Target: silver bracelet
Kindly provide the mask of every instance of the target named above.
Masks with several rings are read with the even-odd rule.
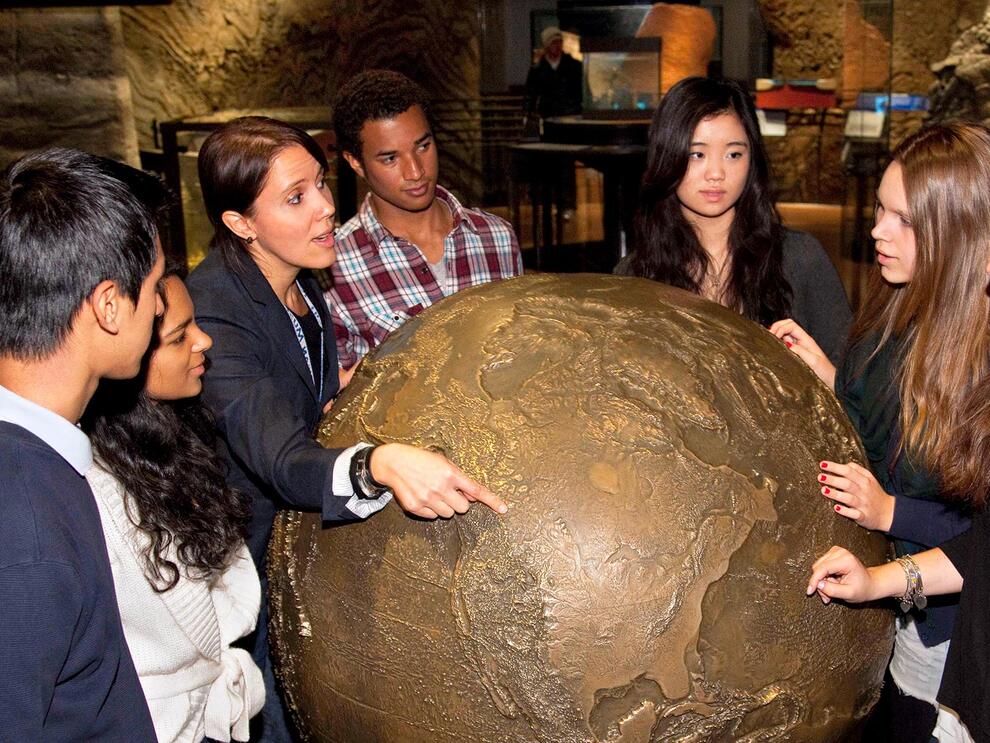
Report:
[[[905,573],[907,584],[905,592],[900,599],[900,605],[901,611],[907,613],[913,608],[924,610],[927,605],[927,599],[924,593],[923,581],[920,570],[911,556],[906,555],[896,559],[896,563],[900,564]]]

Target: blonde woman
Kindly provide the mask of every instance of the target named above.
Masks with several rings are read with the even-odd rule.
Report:
[[[874,235],[879,270],[851,331],[848,353],[836,370],[804,330],[788,319],[770,327],[827,383],[832,385],[860,433],[869,459],[870,470],[853,463],[822,462],[818,478],[823,496],[832,500],[835,513],[892,536],[898,558],[937,546],[968,530],[971,507],[983,505],[987,485],[980,414],[974,415],[974,390],[984,390],[990,373],[990,300],[987,295],[987,274],[990,255],[990,133],[976,125],[954,124],[929,127],[908,138],[896,149],[879,187]],[[890,673],[899,693],[887,695],[892,739],[928,741],[936,714],[935,702],[959,604],[955,596],[922,601],[899,619]]]

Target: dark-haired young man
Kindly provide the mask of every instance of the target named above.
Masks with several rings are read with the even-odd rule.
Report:
[[[400,73],[372,69],[353,78],[342,87],[334,106],[334,125],[339,150],[370,189],[358,213],[337,232],[337,258],[332,268],[333,286],[327,295],[336,333],[340,367],[350,368],[395,329],[424,308],[461,289],[523,273],[517,238],[506,221],[480,210],[467,208],[438,184],[438,157],[423,89]]]
[[[152,741],[156,734],[122,630],[112,574],[98,509],[85,477],[93,459],[88,440],[76,425],[101,378],[129,378],[138,374],[161,303],[156,287],[164,268],[154,218],[165,197],[155,179],[126,166],[72,150],[50,150],[17,160],[0,178],[0,494],[0,739],[15,741]]]

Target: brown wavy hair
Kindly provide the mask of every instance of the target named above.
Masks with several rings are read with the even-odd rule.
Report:
[[[940,477],[945,496],[982,507],[990,487],[990,302],[987,269],[990,258],[990,132],[980,125],[956,123],[928,126],[904,140],[893,153],[893,160],[901,164],[907,201],[916,241],[915,273],[907,284],[891,285],[875,272],[864,304],[851,331],[850,348],[876,337],[880,339],[870,359],[887,343],[898,342],[900,350],[896,379],[900,395],[901,451],[906,451]]]
[[[218,452],[216,423],[200,397],[171,401],[153,401],[145,390],[148,361],[158,343],[156,332],[139,376],[132,380],[103,380],[80,423],[89,436],[99,460],[122,483],[129,519],[149,540],[143,552],[145,575],[153,589],[160,594],[173,588],[182,576],[210,582],[231,564],[245,539],[250,513],[249,496],[228,486],[226,465]],[[182,275],[183,270],[170,267],[163,278]]]

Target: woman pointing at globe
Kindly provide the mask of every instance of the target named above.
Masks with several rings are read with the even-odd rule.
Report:
[[[278,508],[319,511],[325,521],[358,520],[377,512],[393,497],[404,510],[421,518],[451,517],[478,501],[503,514],[506,504],[439,454],[398,443],[370,446],[361,442],[342,450],[325,450],[312,438],[322,413],[339,388],[335,340],[322,292],[309,270],[326,268],[334,261],[333,200],[324,182],[327,162],[319,146],[308,134],[286,123],[258,116],[232,121],[208,136],[199,153],[199,174],[207,212],[214,227],[211,253],[189,278],[189,289],[195,303],[197,323],[215,340],[204,382],[204,399],[216,415],[229,466],[228,483],[252,497],[252,519],[246,541],[265,584],[265,552]],[[267,656],[267,601],[263,603],[252,654],[266,675],[265,740],[282,740],[287,735]]]
[[[818,482],[837,514],[892,537],[901,566],[884,567],[883,573],[907,576],[908,585],[905,620],[899,623],[889,672],[899,690],[889,718],[900,740],[928,740],[936,714],[935,702],[946,656],[958,658],[973,645],[972,622],[955,623],[958,604],[953,598],[928,601],[910,590],[920,564],[922,577],[933,568],[926,551],[968,530],[970,510],[983,505],[988,484],[987,455],[982,449],[986,432],[987,386],[990,381],[990,303],[987,288],[990,234],[990,134],[979,125],[935,125],[910,136],[897,148],[878,188],[874,235],[879,268],[852,330],[847,352],[837,368],[830,363],[808,332],[789,319],[770,328],[835,391],[860,433],[871,469],[852,463],[822,462]],[[842,586],[863,576],[845,562],[835,566],[828,557],[819,562],[814,576],[836,573]],[[826,580],[821,594],[856,600],[873,593],[850,593]],[[959,587],[957,575],[939,588],[948,594]],[[940,713],[939,727],[952,724]],[[879,582],[881,596],[889,582]]]

